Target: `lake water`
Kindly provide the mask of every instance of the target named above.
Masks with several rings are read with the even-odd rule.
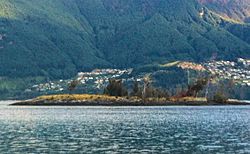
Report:
[[[18,107],[8,106],[9,102],[0,102],[0,153],[92,153],[250,153],[250,106],[231,106],[209,107]]]

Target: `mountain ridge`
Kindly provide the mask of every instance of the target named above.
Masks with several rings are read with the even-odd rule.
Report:
[[[199,0],[200,3],[203,4],[210,9],[227,18],[230,18],[240,22],[250,22],[250,1],[248,0]]]

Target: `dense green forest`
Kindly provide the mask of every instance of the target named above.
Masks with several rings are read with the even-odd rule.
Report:
[[[194,0],[135,0],[66,0],[45,0],[41,1],[33,0],[1,0],[0,5],[0,76],[14,77],[43,76],[54,78],[67,78],[72,76],[78,71],[82,71],[102,67],[135,67],[145,64],[175,60],[184,60],[201,61],[208,60],[212,55],[216,54],[218,58],[225,59],[232,59],[238,57],[249,57],[250,53],[249,36],[249,25],[245,24],[237,25],[223,20],[204,6]],[[200,16],[201,11],[204,11],[204,15]]]

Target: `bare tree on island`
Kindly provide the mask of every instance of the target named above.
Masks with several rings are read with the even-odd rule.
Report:
[[[142,98],[145,103],[145,100],[147,96],[147,90],[149,87],[150,83],[152,83],[152,81],[151,74],[147,74],[143,79],[143,83]]]

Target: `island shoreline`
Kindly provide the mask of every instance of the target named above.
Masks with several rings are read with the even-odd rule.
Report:
[[[28,101],[19,101],[9,105],[12,106],[223,106],[236,105],[234,106],[243,105],[250,105],[250,103],[244,102],[232,102],[218,103],[214,102],[194,101],[171,101],[157,102],[151,101],[153,102],[147,101],[149,102],[135,101],[127,101],[129,100],[123,101],[100,101],[102,100],[94,101],[85,100],[87,101],[81,101],[71,100],[73,101],[65,100],[50,101],[46,100],[30,100]]]

